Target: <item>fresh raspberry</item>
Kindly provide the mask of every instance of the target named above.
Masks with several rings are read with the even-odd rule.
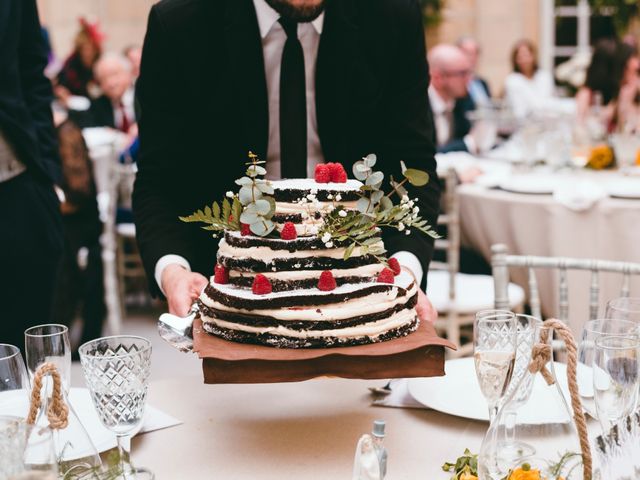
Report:
[[[261,295],[268,294],[272,292],[272,286],[268,278],[262,274],[257,274],[254,279],[252,286],[252,292],[257,295]]]
[[[318,164],[315,168],[314,176],[316,183],[329,183],[331,179],[331,175],[330,170],[328,164]]]
[[[397,277],[401,272],[401,267],[397,259],[395,258],[390,258],[388,261],[388,265],[389,267]]]
[[[347,175],[342,164],[338,163],[330,163],[326,165],[329,167],[330,175],[330,181],[336,183],[346,183],[347,179]]]
[[[229,281],[229,273],[227,269],[222,265],[218,264],[217,263],[214,269],[214,283],[221,284],[227,284]]]
[[[333,291],[336,287],[336,282],[330,270],[326,270],[321,273],[318,283],[318,289],[322,291]]]
[[[394,273],[391,269],[387,268],[384,268],[378,276],[377,278],[377,282],[380,283],[389,283],[393,284],[394,282]]]
[[[280,233],[280,235],[281,239],[286,240],[293,240],[297,238],[297,234],[295,226],[292,222],[286,222],[283,227],[283,228]]]
[[[241,235],[244,236],[251,235],[250,225],[249,224],[241,223]]]

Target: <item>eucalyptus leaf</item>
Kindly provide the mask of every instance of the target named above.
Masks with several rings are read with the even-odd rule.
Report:
[[[371,208],[369,199],[367,198],[361,198],[357,201],[356,205],[357,209],[360,213],[366,214],[369,210]]]
[[[238,195],[239,201],[240,201],[242,205],[247,205],[253,202],[253,197],[252,188],[247,186],[243,186],[239,191]]]
[[[375,164],[377,160],[377,156],[373,153],[368,155],[364,158],[364,163],[369,167],[373,167]]]
[[[276,207],[276,203],[274,198],[272,197],[264,197],[265,200],[269,202],[269,211],[265,214],[263,216],[265,219],[270,220],[273,216],[275,213]]]
[[[384,196],[380,199],[380,206],[382,210],[388,210],[392,208],[393,208],[393,203],[388,197]]]
[[[275,227],[275,225],[272,221],[268,220],[260,220],[250,224],[250,229],[253,234],[260,236],[265,236],[269,234]]]
[[[353,169],[355,170],[353,171],[366,172],[371,171],[371,168],[362,161],[359,161],[355,163]]]
[[[380,190],[375,190],[377,191],[372,192],[371,197],[372,202],[376,204],[381,200],[384,195],[384,192]]]
[[[371,186],[376,185],[380,185],[384,179],[384,175],[381,171],[376,171],[371,174],[366,180],[366,185],[370,185]]]
[[[256,213],[262,216],[264,216],[268,214],[271,208],[271,205],[269,201],[264,199],[258,199],[254,204],[256,209]]]
[[[260,175],[264,175],[267,173],[266,169],[258,165],[250,165],[247,169],[247,175],[254,177]]]
[[[245,210],[241,215],[239,220],[243,223],[251,225],[260,220],[260,216],[255,213],[249,212]]]
[[[257,187],[263,194],[270,195],[274,193],[274,189],[270,182],[269,182],[265,180],[256,180],[256,185]]]
[[[428,173],[420,170],[410,168],[404,171],[404,175],[411,184],[417,187],[423,186],[427,184],[429,180],[429,176]]]
[[[248,186],[252,184],[253,182],[251,178],[244,176],[246,177],[240,177],[242,178],[236,180],[235,183],[240,186]]]

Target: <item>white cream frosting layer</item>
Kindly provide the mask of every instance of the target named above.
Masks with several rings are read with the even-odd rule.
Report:
[[[271,184],[275,190],[321,190],[342,192],[353,191],[357,191],[363,184],[357,180],[350,179],[343,183],[336,183],[332,182],[326,183],[319,183],[312,179],[285,179],[281,180],[271,181]]]
[[[346,269],[332,269],[331,272],[335,278],[350,277],[373,277],[380,273],[384,266],[377,264],[364,265],[364,266]],[[297,270],[293,271],[266,272],[262,274],[271,279],[276,279],[286,281],[302,280],[307,279],[318,279],[324,270]],[[257,274],[253,272],[243,272],[235,270],[229,270],[230,277],[248,277],[252,278]]]
[[[254,327],[230,322],[214,318],[205,318],[207,322],[217,325],[223,328],[257,334],[262,334],[267,333],[282,336],[296,338],[321,338],[326,337],[349,338],[356,338],[365,336],[373,338],[400,327],[411,322],[415,319],[416,314],[414,309],[404,309],[384,319],[352,327],[338,329],[306,331],[302,330],[295,330],[284,326],[266,327]]]
[[[344,258],[345,248],[335,248],[323,250],[316,249],[300,250],[294,252],[290,252],[286,250],[277,250],[265,246],[249,247],[245,248],[241,247],[235,247],[228,244],[224,238],[219,243],[218,254],[222,256],[237,259],[251,259],[263,261],[265,263],[270,263],[274,260],[279,259],[303,258],[318,257],[340,259]],[[362,256],[362,252],[360,247],[355,247],[351,255],[353,257]],[[382,246],[382,241],[374,245]]]

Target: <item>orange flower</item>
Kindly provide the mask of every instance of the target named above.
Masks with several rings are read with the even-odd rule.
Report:
[[[635,165],[640,166],[640,150],[638,150],[636,154]]]
[[[528,465],[523,465],[523,467],[519,467],[512,471],[509,477],[509,480],[543,480],[539,470],[528,467]]]
[[[598,170],[606,168],[612,165],[614,160],[613,152],[611,148],[605,144],[601,144],[593,147],[590,152],[588,157],[587,166],[593,169]]]
[[[474,475],[467,471],[467,472],[462,473],[460,477],[459,476],[459,480],[478,480],[478,477]]]

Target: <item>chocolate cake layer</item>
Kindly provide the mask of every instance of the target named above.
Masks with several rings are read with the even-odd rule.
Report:
[[[218,262],[227,268],[232,270],[236,270],[260,273],[260,272],[283,271],[318,270],[327,270],[353,268],[370,264],[379,263],[378,259],[372,255],[352,256],[346,260],[339,258],[322,257],[294,258],[280,258],[274,259],[268,262],[251,258],[233,258],[222,255],[218,251]]]
[[[304,293],[293,295],[266,296],[254,295],[243,290],[244,296],[238,292],[238,296],[225,293],[210,284],[206,287],[204,292],[210,299],[228,307],[238,309],[269,309],[316,306],[329,305],[367,296],[372,294],[389,292],[393,289],[397,289],[397,295],[393,298],[404,297],[408,291],[393,284],[379,283],[360,287],[347,292],[330,293],[317,290],[309,290],[308,294]],[[413,288],[413,284],[409,289]]]
[[[203,322],[203,328],[208,332],[230,341],[253,344],[264,345],[280,348],[319,348],[353,346],[381,342],[405,336],[417,329],[419,322],[417,317],[411,322],[403,325],[399,327],[380,334],[374,337],[368,336],[362,336],[350,338],[334,337],[294,338],[268,333],[261,333],[259,334],[223,328],[208,322]]]
[[[272,220],[277,223],[282,224],[289,222],[296,224],[302,223],[304,219],[302,214],[281,214],[277,213],[273,215]],[[319,220],[323,215],[319,212],[314,212],[313,218]]]
[[[300,331],[321,330],[330,330],[358,326],[387,318],[401,310],[413,308],[417,302],[417,294],[411,297],[406,303],[399,304],[389,309],[371,314],[358,316],[345,319],[339,319],[328,321],[283,321],[273,317],[227,311],[209,307],[198,300],[198,304],[202,316],[212,318],[222,319],[229,322],[256,327],[275,327],[282,326]],[[206,318],[202,319],[206,322]]]
[[[277,292],[304,289],[312,289],[317,287],[318,279],[314,278],[311,278],[299,280],[280,280],[274,278],[270,280],[273,292]],[[336,284],[338,286],[342,285],[375,282],[375,277],[365,276],[346,276],[335,278]],[[248,276],[244,277],[232,277],[228,280],[231,285],[248,288],[251,288],[254,278],[253,276]]]
[[[230,246],[238,248],[267,247],[273,250],[279,250],[290,253],[302,250],[331,250],[337,248],[344,248],[352,243],[348,240],[340,242],[336,240],[331,248],[327,248],[318,236],[306,237],[299,237],[293,240],[284,240],[277,238],[272,238],[253,236],[242,236],[236,233],[225,232],[224,240]]]

